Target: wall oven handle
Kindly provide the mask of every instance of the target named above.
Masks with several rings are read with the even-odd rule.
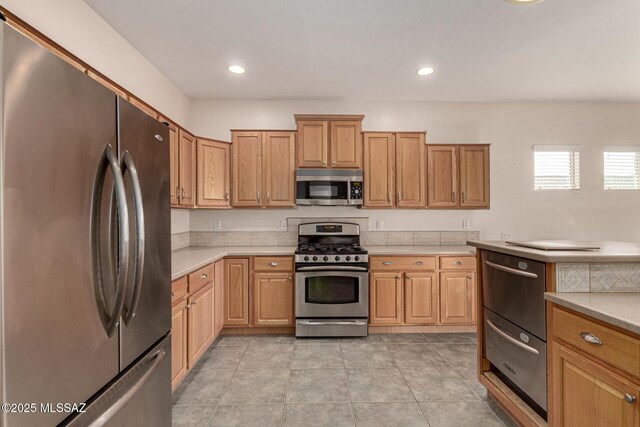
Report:
[[[534,273],[523,271],[517,269],[494,263],[490,261],[485,261],[486,264],[496,269],[504,271],[510,273],[530,278],[538,278],[538,275]]]
[[[497,327],[491,320],[487,319],[487,324],[499,335],[503,338],[515,345],[527,351],[536,355],[540,355],[538,350],[523,343],[512,337]]]
[[[332,271],[336,270],[343,271],[351,271],[368,272],[368,267],[344,266],[338,266],[328,265],[326,266],[316,266],[300,267],[296,270],[300,272],[309,271]]]
[[[297,322],[300,324],[305,325],[313,325],[311,326],[320,325],[350,325],[361,326],[366,324],[366,322],[362,321],[326,321],[328,322],[318,321],[302,320]]]

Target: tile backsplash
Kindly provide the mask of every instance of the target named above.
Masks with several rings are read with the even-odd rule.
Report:
[[[556,288],[557,292],[640,292],[640,263],[558,263],[556,266]]]
[[[361,233],[361,242],[363,246],[388,245],[406,246],[411,245],[437,246],[442,245],[465,245],[467,240],[479,240],[479,231],[369,231],[369,217],[323,218],[313,218],[287,218],[287,231],[194,231],[172,235],[172,250],[188,246],[297,246],[297,230],[299,224],[313,222],[323,222],[330,221],[359,223]]]

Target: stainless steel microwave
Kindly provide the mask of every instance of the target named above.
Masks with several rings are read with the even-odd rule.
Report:
[[[362,170],[311,169],[296,170],[296,204],[303,205],[339,206],[354,205],[362,205],[363,201],[363,175]]]

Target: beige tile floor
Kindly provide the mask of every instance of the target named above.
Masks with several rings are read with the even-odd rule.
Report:
[[[503,411],[490,399],[475,377],[475,334],[379,334],[363,338],[341,339],[297,339],[291,336],[223,336],[207,352],[173,394],[173,425],[178,426],[428,426],[434,427],[503,426],[515,425]]]

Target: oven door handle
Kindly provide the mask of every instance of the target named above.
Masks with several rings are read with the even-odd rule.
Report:
[[[307,267],[299,267],[296,271],[300,272],[309,271],[332,271],[336,270],[343,271],[349,271],[368,272],[368,267],[344,266],[309,266]]]
[[[304,325],[314,325],[312,326],[319,325],[354,325],[359,326],[366,325],[366,322],[362,321],[326,321],[328,322],[321,321],[317,321],[301,320],[297,323]]]
[[[487,261],[484,262],[491,267],[500,270],[510,273],[530,278],[537,278],[538,276],[537,274],[529,272],[523,271],[513,268],[509,267],[499,264],[497,264],[487,260]]]
[[[497,327],[491,320],[487,319],[487,324],[500,336],[506,340],[519,347],[527,351],[536,355],[540,355],[538,350],[523,343],[517,340],[506,333]]]

